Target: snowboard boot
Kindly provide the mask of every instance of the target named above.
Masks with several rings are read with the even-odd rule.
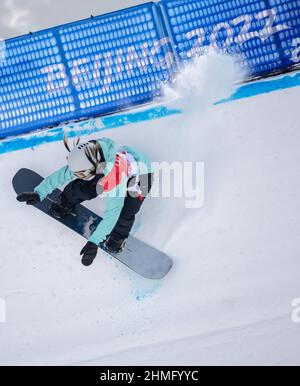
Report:
[[[104,248],[108,253],[115,254],[121,253],[124,250],[126,242],[126,239],[119,239],[111,235],[106,239],[106,241],[103,246],[104,246]]]
[[[61,204],[61,201],[56,201],[58,202],[54,202],[50,208],[50,212],[53,217],[57,219],[61,219],[67,216],[68,216],[72,213],[72,209],[66,207]]]

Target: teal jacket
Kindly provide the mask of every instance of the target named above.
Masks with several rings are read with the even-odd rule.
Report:
[[[122,210],[127,191],[128,176],[124,176],[118,185],[112,190],[106,193],[107,202],[105,211],[101,222],[89,239],[92,242],[98,245],[105,240],[106,236],[110,234],[115,226],[118,220]],[[49,176],[39,185],[33,190],[39,194],[41,200],[43,200],[57,188],[59,188],[76,178],[68,166],[64,166]],[[107,165],[103,172],[105,177],[109,174],[114,165],[117,153],[115,142],[108,138],[102,138],[98,140],[102,149]],[[127,151],[127,153],[131,154],[138,165],[139,173],[142,174],[146,174],[152,172],[151,163],[147,156],[130,147],[125,146],[121,148]]]

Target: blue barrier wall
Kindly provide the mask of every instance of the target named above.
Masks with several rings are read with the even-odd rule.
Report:
[[[278,48],[283,62],[283,68],[289,66],[294,65],[300,63],[300,0],[270,0],[266,3],[268,3],[269,7],[273,7],[276,13],[276,23],[288,26],[288,28],[278,33],[276,36],[278,44]]]
[[[240,59],[241,66],[246,67],[250,76],[264,75],[276,70],[281,69],[300,61],[300,57],[296,58],[293,52],[297,44],[296,37],[300,38],[300,0],[214,0],[166,0],[161,3],[165,21],[176,54],[180,61],[188,60],[196,55],[202,55],[210,46],[228,53],[237,55]]]
[[[157,9],[151,2],[143,5],[101,16],[69,24],[6,41],[6,59],[0,66],[0,108],[1,118],[0,137],[21,133],[55,124],[60,122],[114,112],[130,106],[147,102],[160,93],[161,83],[169,79],[172,67],[167,64],[169,45],[164,37]]]
[[[148,102],[160,94],[162,84],[170,79],[181,64],[195,56],[205,54],[207,48],[212,47],[236,55],[240,59],[241,65],[247,68],[250,76],[262,76],[285,68],[300,63],[300,0],[164,0],[159,3],[150,3],[23,36],[0,43],[0,137],[5,137],[55,125],[67,121],[107,114]]]

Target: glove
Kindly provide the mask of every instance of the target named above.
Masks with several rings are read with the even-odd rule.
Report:
[[[24,192],[22,193],[21,193],[17,196],[17,200],[20,202],[26,202],[27,205],[34,205],[40,202],[41,201],[40,198],[39,194],[35,192]]]
[[[89,241],[82,250],[81,249],[80,255],[82,255],[82,264],[85,266],[90,266],[93,262],[96,257],[98,250],[98,246],[95,244]]]

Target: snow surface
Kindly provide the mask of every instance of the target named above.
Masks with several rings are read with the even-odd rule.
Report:
[[[140,278],[118,262],[99,254],[93,266],[87,269],[81,265],[79,253],[86,240],[33,209],[16,202],[10,180],[20,167],[31,168],[46,176],[65,162],[66,153],[62,144],[58,142],[29,149],[1,155],[0,209],[1,213],[0,296],[7,303],[7,323],[0,323],[0,365],[7,365],[211,365],[300,365],[300,325],[292,322],[292,300],[300,297],[299,211],[300,207],[300,164],[299,87],[288,89],[216,106],[211,103],[230,93],[232,88],[232,67],[225,58],[221,72],[213,57],[199,64],[205,75],[194,95],[184,94],[182,99],[170,103],[184,108],[184,114],[107,131],[99,134],[111,137],[121,145],[125,143],[146,152],[156,161],[196,161],[205,163],[205,204],[200,209],[186,209],[184,198],[152,198],[147,200],[135,230],[137,236],[172,256],[176,266],[163,281],[155,282]],[[100,213],[103,208],[101,198],[88,203],[88,207]]]

